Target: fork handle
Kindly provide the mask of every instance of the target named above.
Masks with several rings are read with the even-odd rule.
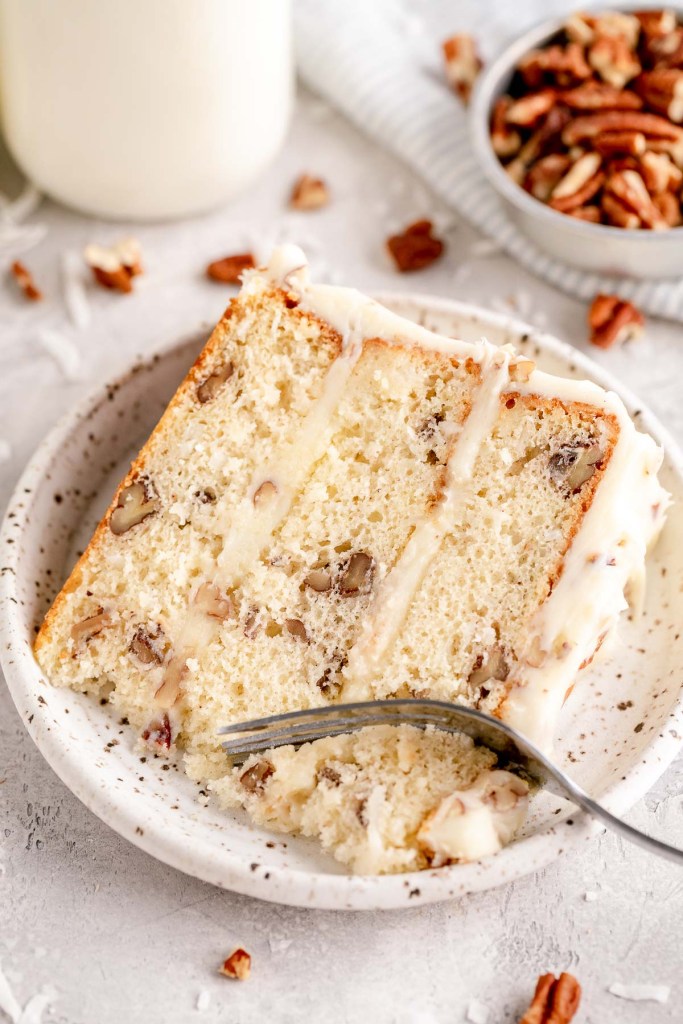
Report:
[[[668,844],[635,828],[611,813],[590,797],[573,782],[568,788],[572,795],[572,800],[585,811],[626,840],[679,865],[683,865],[683,850]]]

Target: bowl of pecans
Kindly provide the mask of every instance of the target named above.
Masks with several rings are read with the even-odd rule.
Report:
[[[509,46],[480,76],[472,102],[472,124],[475,149],[489,180],[508,205],[511,214],[533,241],[554,257],[584,269],[643,278],[680,276],[683,214],[683,27],[673,10],[609,11],[602,13],[579,13],[539,25]]]

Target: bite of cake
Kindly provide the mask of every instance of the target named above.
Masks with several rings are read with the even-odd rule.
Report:
[[[496,765],[495,754],[460,737],[391,726],[277,750],[232,769],[220,747],[219,725],[344,700],[421,696],[458,701],[501,717],[549,750],[560,708],[577,677],[614,629],[621,612],[642,585],[646,550],[662,526],[668,498],[656,478],[662,454],[650,438],[636,430],[619,398],[592,384],[548,376],[510,348],[444,338],[391,313],[355,290],[312,284],[302,251],[284,246],[265,269],[250,272],[122,484],[94,536],[44,621],[34,650],[51,683],[98,694],[106,685],[112,702],[157,753],[179,752],[192,779],[207,781],[224,807],[244,806],[259,824],[320,837],[323,846],[358,872],[401,871],[483,856],[510,839],[527,805],[527,783]]]

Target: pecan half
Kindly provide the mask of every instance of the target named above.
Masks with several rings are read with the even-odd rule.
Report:
[[[683,173],[670,158],[667,154],[648,151],[643,154],[640,163],[642,177],[649,192],[653,195],[670,190],[678,190],[683,182]]]
[[[243,273],[247,270],[253,269],[256,265],[252,252],[227,256],[216,260],[209,263],[206,269],[206,274],[210,279],[227,284],[239,284]]]
[[[617,88],[608,84],[595,81],[590,81],[570,90],[565,91],[562,95],[562,102],[572,109],[581,111],[616,110],[624,109],[629,110],[637,110],[642,108],[643,102],[641,98],[633,92]]]
[[[290,197],[290,205],[293,209],[301,211],[309,211],[319,209],[327,205],[330,199],[329,189],[325,181],[307,174],[302,174],[294,184]]]
[[[386,243],[389,252],[399,272],[412,272],[429,266],[442,256],[445,247],[443,242],[433,235],[433,226],[431,221],[425,219],[415,222],[404,229],[402,233],[390,237]]]
[[[664,191],[653,196],[653,202],[664,220],[669,227],[679,227],[683,222],[683,217],[679,198],[670,191]]]
[[[629,169],[610,175],[606,184],[606,190],[614,195],[622,204],[633,212],[644,226],[657,230],[667,227],[657,207],[654,204],[642,178],[638,172]]]
[[[591,69],[585,59],[583,48],[575,42],[570,42],[567,46],[553,45],[544,49],[536,49],[529,52],[518,64],[518,70],[527,85],[536,89],[549,77],[556,85],[567,86],[591,77]]]
[[[148,517],[159,511],[160,507],[160,501],[149,481],[140,479],[130,484],[121,490],[118,496],[117,503],[109,518],[109,526],[112,533],[118,536],[125,533]]]
[[[638,229],[641,225],[639,217],[619,200],[609,192],[603,192],[601,199],[601,209],[605,217],[606,222],[613,226],[629,230]]]
[[[568,212],[575,208],[582,206],[596,194],[602,186],[604,181],[604,174],[600,171],[601,163],[601,156],[596,153],[586,153],[578,159],[553,190],[550,199],[550,205],[555,209],[561,212]]]
[[[591,343],[601,348],[608,348],[615,344],[620,344],[641,334],[644,323],[644,317],[633,304],[614,295],[599,294],[592,303],[588,313],[588,322],[591,334],[590,339]]]
[[[533,127],[554,107],[557,101],[557,92],[553,89],[546,89],[535,93],[530,93],[513,102],[507,112],[508,123],[521,127]]]
[[[460,97],[464,104],[468,103],[474,83],[483,65],[477,51],[476,43],[472,35],[461,33],[452,36],[443,42],[442,46],[446,79],[451,87]]]
[[[23,293],[26,299],[33,301],[40,301],[43,297],[42,293],[36,286],[32,275],[26,266],[20,260],[15,260],[11,265],[10,270],[17,284]]]
[[[631,131],[642,132],[648,140],[654,139],[677,140],[681,138],[681,129],[659,115],[635,110],[611,110],[577,117],[564,128],[562,135],[563,142],[569,147],[593,139],[604,132],[615,131]]]
[[[557,979],[551,973],[539,977],[531,1004],[518,1024],[570,1024],[579,1008],[581,996],[581,987],[576,978],[568,973],[563,973]]]
[[[511,127],[507,119],[507,113],[512,103],[512,99],[508,96],[503,96],[498,99],[494,105],[491,117],[491,140],[494,151],[499,157],[504,158],[512,156],[521,148],[521,134]]]
[[[603,156],[609,156],[620,154],[639,156],[645,153],[646,147],[646,139],[642,133],[630,131],[615,131],[604,133],[596,138],[594,145],[596,151]]]
[[[675,68],[660,68],[640,74],[635,80],[634,87],[649,107],[666,116],[672,121],[676,123],[683,121],[683,70]]]
[[[605,35],[596,39],[588,51],[588,60],[590,64],[607,83],[617,88],[621,89],[642,70],[640,62],[624,37],[620,35]]]
[[[544,202],[548,201],[553,190],[566,173],[570,166],[571,160],[568,154],[552,153],[536,161],[529,169],[523,182],[523,187],[536,198]]]

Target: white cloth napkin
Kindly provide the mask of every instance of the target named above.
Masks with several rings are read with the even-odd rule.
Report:
[[[317,0],[295,0],[295,38],[300,75],[308,85],[340,109],[366,133],[395,153],[464,219],[501,245],[516,261],[554,285],[583,300],[590,300],[600,291],[615,293],[634,302],[642,311],[683,322],[683,281],[642,281],[584,272],[549,257],[528,239],[509,218],[495,191],[487,184],[471,150],[466,112],[444,82],[440,58],[440,41],[459,30],[474,31],[485,58],[492,56],[505,40],[525,30],[528,25],[569,8],[558,0],[509,0],[505,4],[488,0]]]

